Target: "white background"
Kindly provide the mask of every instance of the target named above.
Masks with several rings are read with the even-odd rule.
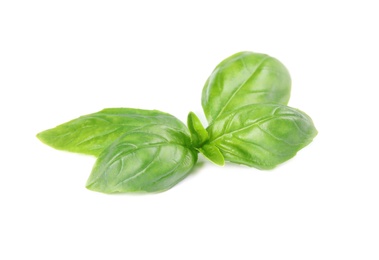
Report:
[[[379,259],[379,130],[378,126],[379,50],[379,10],[374,1],[163,1],[6,1],[0,1],[0,87],[1,125],[0,240],[0,259],[296,259]],[[292,95],[289,105],[301,109],[312,117],[319,132],[313,143],[299,152],[295,158],[268,172],[241,166],[218,167],[200,158],[199,166],[189,177],[167,192],[150,195],[107,195],[86,190],[84,185],[95,161],[93,157],[57,151],[41,143],[35,136],[39,132],[84,114],[92,113],[107,107],[128,107],[161,110],[172,114],[185,122],[188,111],[194,111],[204,121],[200,100],[203,84],[215,66],[229,55],[244,50],[266,53],[281,60],[290,71],[293,80]]]

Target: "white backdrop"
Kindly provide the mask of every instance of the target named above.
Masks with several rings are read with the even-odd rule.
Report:
[[[378,106],[379,69],[378,10],[374,1],[186,1],[6,1],[0,1],[0,71],[1,141],[0,236],[1,242],[0,259],[292,259],[379,259],[379,225]],[[232,165],[218,167],[200,157],[199,167],[189,177],[167,192],[150,195],[107,195],[90,191],[83,187],[95,161],[93,157],[57,151],[41,143],[35,136],[39,132],[84,114],[92,113],[107,107],[128,107],[160,110],[168,112],[185,121],[189,111],[194,111],[205,122],[200,102],[202,86],[214,67],[227,56],[244,50],[266,53],[281,60],[290,71],[293,81],[292,94],[289,105],[301,109],[311,116],[319,132],[313,143],[299,152],[295,158],[270,171]]]

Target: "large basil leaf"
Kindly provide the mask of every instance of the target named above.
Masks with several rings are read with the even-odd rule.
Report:
[[[214,70],[206,82],[202,94],[202,105],[206,116],[209,123],[213,122],[216,118],[225,113],[243,106],[256,103],[275,103],[287,105],[290,97],[291,81],[289,73],[282,63],[274,58],[264,54],[249,52],[240,52],[229,57],[221,62]]]
[[[169,131],[161,126],[157,126],[154,133],[138,132],[127,133],[117,140],[100,154],[86,185],[88,189],[105,193],[132,192],[154,192],[167,190],[187,176],[189,172],[197,161],[197,151],[187,147],[185,140],[190,138],[182,133]]]
[[[108,108],[96,113],[83,116],[48,130],[41,132],[37,136],[41,141],[57,149],[93,155],[98,156],[102,151],[123,134],[133,131],[137,131],[154,132],[157,127],[164,127],[171,130],[187,134],[188,130],[184,124],[171,115],[155,110],[146,110],[126,108]],[[188,137],[186,141],[190,142]]]
[[[226,160],[232,162],[251,166],[262,169],[270,169],[283,162],[291,158],[301,149],[310,143],[317,134],[317,131],[313,124],[311,118],[299,110],[282,105],[274,104],[253,104],[235,110],[221,116],[207,128],[209,135],[209,143],[215,145],[221,152]]]

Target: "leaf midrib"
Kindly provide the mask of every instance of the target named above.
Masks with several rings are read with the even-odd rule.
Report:
[[[253,73],[242,83],[238,87],[228,99],[226,103],[220,111],[213,119],[214,120],[218,118],[224,111],[231,101],[243,87],[246,83],[247,82],[254,76],[262,65],[270,56],[265,56],[258,65]]]
[[[275,119],[277,117],[270,115],[272,116],[266,117],[265,117],[253,123],[238,129],[234,130],[230,132],[224,133],[215,139],[211,140],[210,143],[213,143],[227,135],[233,134],[244,130],[254,126],[259,124],[264,123],[271,120]],[[305,119],[299,118],[300,120],[304,120]],[[300,133],[304,134],[304,132],[302,132]],[[300,131],[300,129],[298,130]]]
[[[266,117],[259,120],[253,123],[233,131],[221,134],[220,136],[215,139],[211,140],[210,143],[214,143],[215,142],[219,139],[223,138],[225,135],[229,135],[237,132],[242,131],[248,128],[253,127],[253,126],[258,124],[259,123],[263,123],[273,119],[273,118],[271,115],[270,117]]]

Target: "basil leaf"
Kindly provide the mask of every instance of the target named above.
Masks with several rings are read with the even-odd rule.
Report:
[[[181,122],[171,115],[155,110],[146,110],[126,108],[108,108],[96,113],[83,116],[48,130],[41,132],[36,136],[44,143],[51,146],[56,149],[98,156],[102,151],[123,134],[133,131],[150,131],[154,132],[154,128],[164,126],[165,128],[184,133],[188,133],[186,126]]]
[[[189,130],[191,134],[192,143],[194,147],[199,147],[205,142],[208,140],[208,132],[206,131],[198,117],[192,112],[190,112],[187,119],[187,123]]]
[[[275,103],[287,105],[290,97],[291,81],[289,73],[282,63],[274,58],[264,54],[249,52],[240,52],[229,57],[221,62],[214,70],[206,82],[202,94],[202,105],[208,122],[211,123],[222,114],[246,105],[257,103]]]
[[[253,104],[238,109],[221,116],[207,128],[210,137],[209,143],[218,147],[226,160],[232,162],[246,165],[262,169],[270,169],[283,162],[291,158],[301,149],[310,143],[317,134],[317,131],[313,124],[311,118],[299,110],[282,105],[274,104]]]
[[[100,154],[89,178],[86,187],[91,190],[106,193],[133,192],[155,192],[167,190],[187,176],[189,172],[197,161],[197,152],[187,147],[186,141],[180,141],[190,138],[182,133],[167,132],[165,128],[157,126],[154,133],[137,132],[127,133],[107,148]]]
[[[220,151],[215,145],[211,144],[205,144],[201,148],[197,149],[208,159],[214,163],[218,165],[223,166],[225,163],[224,157]]]

